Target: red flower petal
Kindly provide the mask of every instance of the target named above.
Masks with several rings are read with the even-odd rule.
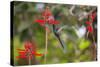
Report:
[[[43,14],[41,15],[46,17],[47,16],[51,16],[53,14],[49,11],[45,11],[42,13]]]
[[[32,55],[33,54],[37,56],[43,56],[43,54],[40,54],[36,52],[32,51]]]
[[[27,52],[23,51],[19,51],[20,56],[21,55],[23,55]]]
[[[54,19],[54,24],[59,24],[59,22],[55,20]]]
[[[93,30],[92,26],[87,26],[87,30],[91,33],[93,32]]]
[[[90,25],[91,23],[92,22],[86,21],[86,24]]]
[[[35,22],[41,23],[45,23],[45,21],[43,20],[35,20]]]
[[[21,59],[19,58],[25,59],[28,57],[25,55],[21,55],[16,57],[17,58]]]
[[[43,56],[43,54],[35,53],[36,56]]]
[[[27,41],[26,43],[25,41],[25,46],[24,44],[25,49],[29,49],[32,48],[32,44],[31,43]]]
[[[55,20],[49,20],[49,24],[59,24],[59,22]]]
[[[93,21],[94,20],[96,16],[96,12],[95,12],[91,14],[90,17]]]
[[[37,22],[41,25],[43,26],[45,24],[45,20],[35,20],[35,22]]]

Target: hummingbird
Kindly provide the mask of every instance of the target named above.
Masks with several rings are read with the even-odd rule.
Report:
[[[53,32],[56,38],[59,42],[64,53],[66,53],[66,46],[62,39],[61,38],[59,33],[57,32],[58,30],[54,24],[52,25],[53,29]]]
[[[53,15],[48,6],[47,6],[45,10],[43,12],[42,17],[45,19],[41,20],[40,20],[35,21],[41,24],[42,22],[44,26],[50,29],[51,31],[52,29],[52,31],[54,34],[56,38],[59,42],[60,43],[62,48],[65,54],[66,52],[66,47],[64,43],[60,37],[59,33],[56,31],[58,31],[56,27],[57,23],[58,25],[59,23],[56,19],[60,16],[56,15],[60,13],[58,11],[57,14]],[[49,28],[51,27],[51,29]],[[51,26],[50,26],[50,25],[51,25]]]
[[[56,38],[59,42],[64,53],[66,53],[66,46],[63,41],[60,37],[58,30],[60,29],[56,28],[56,25],[60,23],[56,20],[54,19],[58,17],[51,15],[48,17],[48,19],[49,23],[53,23],[51,25],[52,31],[54,34]],[[52,19],[53,21],[54,22],[51,21]]]

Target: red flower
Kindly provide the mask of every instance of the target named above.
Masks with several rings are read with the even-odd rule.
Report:
[[[44,25],[47,21],[49,24],[59,24],[59,22],[55,20],[53,16],[49,16],[48,18],[45,18],[45,20],[35,20],[36,23],[37,21],[40,25]]]
[[[45,20],[35,20],[35,22],[37,22],[41,25],[43,26],[45,24]]]
[[[19,54],[20,55],[15,58],[21,58],[26,59],[28,57],[32,58],[32,55],[39,56],[43,56],[43,54],[40,54],[36,52],[36,46],[35,48],[34,44],[30,43],[32,42],[26,41],[24,47],[25,47],[24,51],[23,49],[17,49]],[[34,47],[33,48],[33,46],[34,46]],[[27,55],[28,54],[30,55]]]
[[[45,11],[42,13],[42,17],[43,16],[47,17],[52,15],[53,14],[49,11]]]
[[[50,24],[59,24],[59,22],[55,20],[52,20],[52,19],[47,22]]]
[[[50,19],[52,20],[47,20],[49,24],[59,24],[59,22],[55,20]],[[45,24],[45,20],[36,20],[36,22],[37,22],[41,25],[43,26]]]
[[[93,27],[89,25],[88,27],[87,25],[87,29],[91,34],[93,31]]]
[[[50,11],[49,7],[46,7],[46,8],[42,14],[42,16],[47,17],[52,15],[51,11]]]
[[[91,14],[90,17],[92,20],[93,21],[94,20],[96,16],[96,12],[95,12]]]
[[[92,23],[90,21],[86,21],[86,24],[90,25]]]
[[[44,19],[42,20],[39,19],[34,21],[37,22],[41,25],[44,26],[46,24],[44,23],[53,24],[59,24],[59,22],[54,19],[54,17],[49,9],[49,7],[46,7],[46,8],[42,14],[42,15]]]
[[[27,58],[25,51],[26,50],[22,51],[17,52],[19,53],[19,56],[15,57],[18,58],[23,58],[23,59]]]
[[[25,41],[25,47],[24,45],[25,49],[30,49],[34,46],[31,45],[33,44],[27,41],[26,43]]]

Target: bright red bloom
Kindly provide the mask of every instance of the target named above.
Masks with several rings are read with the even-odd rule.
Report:
[[[86,21],[86,24],[90,25],[92,23],[90,21]]]
[[[27,51],[25,49],[24,51],[20,51],[18,52],[19,54],[20,55],[15,58],[21,58],[26,59],[28,57],[33,58],[32,57],[32,55],[38,56],[42,56],[44,55],[33,51],[31,52],[30,53]],[[29,55],[29,56],[26,55],[29,53]]]
[[[49,7],[46,7],[46,8],[42,14],[42,17],[45,19],[42,20],[38,19],[40,20],[35,20],[36,23],[37,21],[40,25],[44,26],[46,24],[44,23],[53,24],[59,24],[59,22],[54,19],[54,17],[49,9]]]
[[[59,22],[55,20],[51,20],[53,19],[49,20],[49,22],[47,23],[52,24],[59,24]]]
[[[87,25],[87,29],[91,34],[93,31],[93,27],[89,25],[88,27]]]
[[[20,55],[15,58],[20,58],[24,59],[27,58],[25,50],[24,51],[20,51],[18,52],[19,54]]]
[[[37,22],[41,25],[43,26],[45,24],[45,20],[35,20],[35,22]]]
[[[44,11],[42,15],[43,16],[47,17],[45,16],[51,16],[53,14],[49,11]]]
[[[35,22],[44,23],[46,21],[42,20],[35,20]]]
[[[37,56],[42,56],[44,55],[36,52],[32,52],[32,54],[35,54]]]
[[[94,20],[96,16],[96,12],[95,12],[91,14],[90,17],[92,20],[93,21]]]
[[[26,43],[25,41],[25,47],[24,45],[25,49],[30,49],[34,46],[31,45],[33,44],[27,41]]]
[[[42,14],[42,16],[47,17],[52,15],[51,11],[50,11],[49,7],[46,7],[46,8]]]
[[[32,58],[32,55],[39,56],[43,56],[43,54],[41,54],[37,53],[35,47],[33,47],[33,44],[31,42],[27,41],[26,40],[24,47],[25,47],[24,51],[23,49],[17,49],[19,54],[20,55],[15,58],[21,58],[26,59],[28,57]]]
[[[59,22],[55,20],[54,20],[51,19],[46,21],[50,24],[59,24]],[[45,20],[38,20],[34,21],[37,22],[41,25],[43,26],[45,24]]]

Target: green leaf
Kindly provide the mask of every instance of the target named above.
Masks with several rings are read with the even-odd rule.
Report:
[[[89,47],[90,45],[90,41],[83,39],[80,41],[79,48],[81,50],[83,50]]]

